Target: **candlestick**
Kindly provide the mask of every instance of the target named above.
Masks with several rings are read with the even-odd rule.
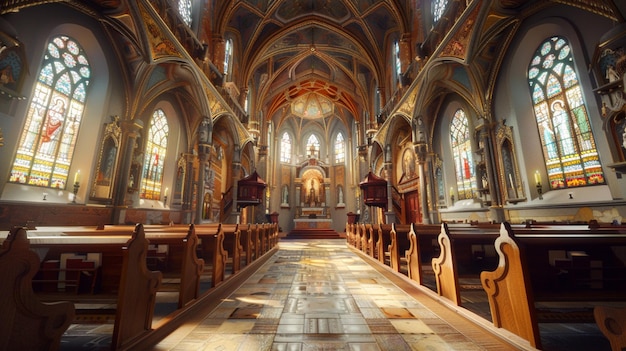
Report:
[[[536,185],[540,185],[541,183],[541,177],[538,170],[537,170],[534,175]]]
[[[72,203],[75,204],[76,204],[76,201],[77,195],[80,185],[78,181],[75,181],[74,185],[73,186],[73,198]],[[75,178],[76,180],[76,177]]]

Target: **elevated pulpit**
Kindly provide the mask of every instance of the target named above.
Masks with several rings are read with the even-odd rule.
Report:
[[[386,210],[388,205],[387,190],[387,181],[382,178],[377,176],[370,171],[365,178],[359,185],[359,186],[362,191],[364,203],[368,206],[380,207]]]
[[[260,204],[263,198],[264,189],[265,189],[267,185],[265,181],[261,179],[257,172],[255,171],[248,176],[241,179],[237,182],[237,205],[242,208],[252,205],[254,206]]]

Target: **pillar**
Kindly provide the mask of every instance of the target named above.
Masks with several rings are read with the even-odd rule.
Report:
[[[122,147],[123,153],[121,159],[120,171],[117,175],[115,190],[113,200],[114,198],[113,223],[115,224],[124,223],[124,211],[127,207],[126,202],[126,198],[129,186],[129,181],[132,162],[134,158],[134,152],[136,147],[142,147],[136,145],[136,141],[143,127],[143,122],[138,119],[134,119],[134,120],[122,122]],[[140,181],[141,173],[134,181],[137,185]]]

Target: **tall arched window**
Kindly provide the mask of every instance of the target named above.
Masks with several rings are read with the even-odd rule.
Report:
[[[472,153],[472,148],[468,120],[465,113],[462,109],[458,109],[455,113],[451,123],[451,143],[455,169],[457,190],[459,200],[473,198],[473,192],[477,189],[473,158]]]
[[[396,76],[398,76],[399,77],[402,73],[401,61],[400,56],[400,49],[399,42],[395,40],[393,48],[393,53],[395,65]]]
[[[582,97],[582,90],[573,65],[573,58],[570,45],[565,38],[556,36],[548,39],[537,49],[528,69],[528,80],[537,124],[547,169],[548,176],[551,189],[583,186],[593,184],[605,184],[598,153],[596,149],[585,104]]]
[[[224,72],[223,72],[226,77],[230,77],[230,76],[232,69],[231,64],[232,66],[233,56],[233,43],[232,39],[227,39],[225,43],[224,65]]]
[[[192,1],[190,0],[179,0],[178,3],[178,10],[181,17],[185,23],[186,25],[190,27],[192,23]]]
[[[311,134],[307,140],[306,149],[307,154],[311,156],[315,156],[319,158],[320,154],[320,144],[319,140],[315,134]]]
[[[290,136],[287,132],[284,132],[281,139],[280,150],[280,158],[281,162],[286,163],[291,163],[292,143]]]
[[[335,163],[341,163],[345,162],[345,149],[346,151],[344,136],[343,138],[343,133],[338,133],[335,140],[334,150],[335,156]]]
[[[161,194],[164,164],[164,160],[166,155],[168,134],[169,129],[166,116],[162,109],[156,109],[153,114],[150,122],[150,126],[147,133],[147,142],[146,142],[141,184],[140,197],[144,199],[160,200]]]
[[[433,22],[437,23],[442,16],[446,8],[448,1],[449,0],[433,0],[432,4],[432,8]]]
[[[66,36],[56,36],[48,43],[46,49],[27,113],[25,123],[13,165],[9,181],[38,186],[65,189],[67,183],[70,166],[84,110],[91,73],[90,65],[80,45],[74,40]]]

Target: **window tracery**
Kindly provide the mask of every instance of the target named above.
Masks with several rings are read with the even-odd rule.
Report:
[[[534,111],[551,189],[584,186],[594,184],[601,184],[605,182],[586,107],[583,100],[582,91],[573,63],[571,48],[567,40],[563,37],[555,36],[544,41],[535,52],[528,69],[528,79]]]
[[[69,171],[84,110],[91,73],[89,62],[80,44],[70,37],[61,35],[55,37],[48,42],[41,67],[28,110],[24,127],[10,176],[10,182],[46,187],[65,189],[68,181]]]
[[[142,174],[142,178],[140,192],[140,197],[144,199],[160,200],[161,194],[163,176],[164,164],[167,148],[167,143],[169,128],[166,115],[162,109],[158,109],[153,112],[148,131]]]

